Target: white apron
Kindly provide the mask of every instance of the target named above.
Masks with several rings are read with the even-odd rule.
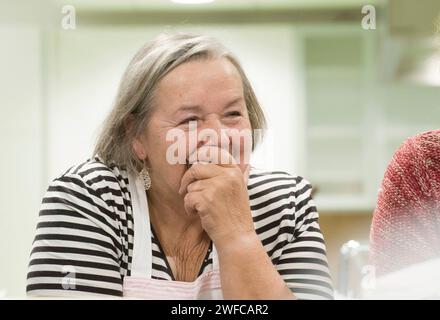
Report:
[[[134,175],[129,175],[129,188],[132,203],[134,226],[134,236],[133,253],[130,277],[124,277],[123,286],[123,296],[127,298],[142,299],[153,299],[157,300],[164,299],[170,300],[217,299],[223,299],[221,287],[218,257],[214,244],[212,250],[213,270],[201,275],[193,282],[187,282],[163,280],[152,279],[152,255],[151,232],[147,198],[141,178]]]

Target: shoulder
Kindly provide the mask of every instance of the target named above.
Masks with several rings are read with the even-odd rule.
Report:
[[[440,158],[440,129],[425,132],[408,138],[403,142],[393,156],[393,160],[396,161],[402,162],[402,160],[407,160],[407,163],[411,164],[412,162],[408,160],[416,161],[418,159],[436,158]],[[405,156],[410,158],[412,159],[405,159]]]
[[[419,143],[420,144],[430,143],[439,144],[440,142],[440,129],[436,129],[438,130],[433,130],[425,132],[422,133],[414,136],[408,139],[409,141],[412,140]]]
[[[270,200],[277,200],[277,196],[283,199],[286,198],[292,200],[292,196],[296,200],[311,196],[312,187],[309,181],[302,177],[297,175],[293,175],[283,171],[265,171],[260,169],[252,168],[250,172],[248,183],[248,190],[250,199],[258,202]]]
[[[73,177],[80,178],[88,187],[99,188],[105,186],[111,186],[120,185],[124,186],[128,185],[128,176],[126,170],[112,164],[109,165],[104,163],[99,157],[95,157],[73,166],[54,180],[59,180],[65,177]]]
[[[29,271],[27,278],[27,291],[29,295],[66,296],[88,294],[102,294],[118,296],[122,296],[121,276],[127,273],[132,246],[133,225],[130,212],[123,194],[124,175],[115,168],[110,167],[101,162],[98,158],[94,158],[72,167],[51,182],[43,199],[30,258]],[[64,272],[59,272],[67,266],[73,266],[76,274],[76,287],[66,291],[63,285]]]
[[[312,199],[312,187],[309,181],[300,176],[281,171],[266,171],[253,168],[250,172],[248,184],[248,189],[250,204],[257,233],[262,234],[275,226],[279,233],[283,232],[288,234],[288,240],[292,240],[295,234],[302,226],[310,223],[313,219],[317,221],[318,217],[317,210]]]
[[[438,194],[438,183],[440,180],[440,130],[433,130],[416,135],[406,139],[394,154],[388,166],[383,179],[379,196],[379,200],[385,198],[395,202],[395,206],[406,206],[408,202],[414,200],[414,195],[417,194],[417,200],[422,200],[426,198],[431,198],[434,194]]]
[[[99,157],[94,157],[72,167],[62,174],[57,177],[50,183],[42,203],[49,203],[53,202],[60,203],[75,208],[75,210],[89,216],[94,212],[100,216],[104,216],[107,220],[110,218],[114,221],[124,220],[128,218],[127,213],[131,205],[128,187],[129,182],[127,172],[115,165],[108,165],[102,162]],[[101,218],[97,217],[98,221]]]
[[[72,167],[62,174],[57,177],[52,181],[51,185],[58,185],[65,186],[69,185],[76,188],[77,191],[95,196],[104,200],[104,201],[116,198],[129,198],[128,189],[129,181],[127,171],[124,169],[112,164],[109,165],[104,163],[99,157],[94,157]]]

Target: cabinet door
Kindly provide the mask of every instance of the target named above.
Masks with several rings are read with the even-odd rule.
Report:
[[[330,32],[326,30],[322,32],[305,33],[304,37],[306,93],[306,122],[307,174],[317,190],[316,200],[321,210],[343,209],[345,207],[359,207],[364,204],[366,192],[363,174],[365,170],[364,163],[364,156],[365,142],[363,132],[363,126],[365,115],[365,108],[364,95],[365,87],[363,69],[363,53],[364,45],[360,34],[350,30]]]

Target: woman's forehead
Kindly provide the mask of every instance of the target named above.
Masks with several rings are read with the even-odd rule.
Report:
[[[158,85],[157,104],[168,109],[178,109],[185,106],[202,106],[206,104],[220,104],[229,103],[231,100],[243,97],[243,89],[241,77],[235,66],[226,59],[212,59],[208,60],[196,60],[185,63],[179,66],[164,77]],[[167,110],[170,111],[178,111],[176,110]]]
[[[234,65],[226,59],[222,58],[212,59],[194,60],[181,64],[169,73],[160,81],[159,86],[162,89],[174,91],[180,89],[184,90],[188,89],[197,88],[202,86],[230,84],[241,83],[241,77]]]

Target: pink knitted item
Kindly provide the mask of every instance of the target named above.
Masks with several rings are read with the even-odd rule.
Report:
[[[406,266],[440,256],[440,130],[435,130],[412,137],[406,140],[394,155],[386,171],[379,194],[377,206],[374,213],[370,234],[370,263],[377,267],[375,272],[379,275],[400,269]]]

